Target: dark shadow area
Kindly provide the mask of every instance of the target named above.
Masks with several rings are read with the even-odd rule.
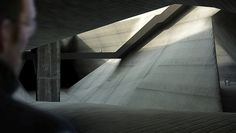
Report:
[[[75,69],[74,63],[76,62],[73,60],[61,60],[61,89],[66,89],[70,87],[77,82],[78,82],[79,78],[79,77]],[[61,41],[61,53],[68,52],[76,52],[77,48],[76,46],[76,42],[75,39],[71,38],[73,39],[66,39],[63,41]],[[65,43],[68,45],[63,45]]]
[[[74,62],[69,60],[61,60],[61,89],[66,89],[70,87],[74,84],[77,83],[80,78],[79,77],[79,76],[76,71],[74,67]]]
[[[219,78],[221,90],[221,94],[223,107],[223,111],[228,112],[236,112],[236,24],[235,26],[236,20],[236,14],[231,13],[227,12],[221,11],[213,17],[213,23],[215,40],[216,50],[217,63],[218,67]]]
[[[82,58],[78,58],[75,60],[61,60],[61,88],[68,88],[70,87],[86,76],[104,63],[105,63],[105,60],[103,59],[89,59],[81,57]],[[64,42],[64,46],[62,43],[61,52],[62,53],[80,53],[84,52],[89,53],[94,53],[94,52],[83,40],[76,36],[74,36],[67,41],[69,42]]]
[[[67,89],[69,88],[83,78],[100,66],[105,63],[106,60],[102,59],[89,59],[85,57],[82,57],[71,60],[71,59],[67,60],[61,59],[61,89]],[[25,58],[25,63],[22,70],[20,77],[20,81],[23,85],[27,91],[36,91],[37,85],[37,64],[36,57],[37,49],[34,49],[27,53],[24,58]],[[61,48],[61,53],[80,53],[84,52],[89,53],[94,53],[94,51],[82,40],[76,36],[71,38],[65,39],[60,42]]]
[[[35,91],[37,87],[37,80],[36,73],[34,67],[33,60],[26,60],[24,64],[21,72],[20,75],[19,79],[22,84],[27,91]]]

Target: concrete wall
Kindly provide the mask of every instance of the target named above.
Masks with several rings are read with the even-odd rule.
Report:
[[[168,5],[175,4],[194,5],[192,6],[200,5],[205,6],[216,7],[233,12],[236,12],[236,0],[173,0],[150,0],[146,1],[142,0],[101,0],[92,2],[87,0],[50,0],[35,0],[36,5],[37,9],[37,31],[31,40],[28,49],[35,48],[51,42],[73,36],[80,33],[87,31],[109,24],[150,11],[161,8]]]
[[[235,104],[236,98],[236,52],[235,54],[236,48],[236,43],[235,45],[236,39],[236,33],[235,28],[236,28],[235,24],[236,20],[235,14],[230,13],[221,11],[221,12],[217,13],[213,18],[214,34],[215,38],[216,50],[217,60],[219,71],[219,76],[221,91],[223,107],[224,111],[231,112],[235,112],[236,110],[236,102]]]
[[[62,60],[62,65],[61,63],[62,69],[62,77],[61,75],[62,81],[61,80],[63,87],[69,88],[70,87],[78,81],[80,80],[93,71],[104,63],[105,63],[106,60],[104,59],[90,59],[83,57],[82,57],[75,60]],[[61,41],[61,48],[62,53],[71,52],[76,52],[80,53],[85,52],[96,52],[91,48],[82,40],[78,37],[76,36],[72,38],[68,38]],[[73,77],[72,75],[74,75],[74,79]]]
[[[110,60],[80,81],[72,87],[69,93],[70,97],[67,101],[74,102],[118,105],[136,108],[152,108],[183,111],[195,111],[214,112],[221,111],[221,107],[219,95],[219,85],[217,77],[216,61],[214,51],[214,45],[212,30],[212,21],[211,16],[219,10],[211,8],[198,7],[184,17],[172,27],[164,31],[158,36],[146,45],[146,46],[136,53],[123,60]]]

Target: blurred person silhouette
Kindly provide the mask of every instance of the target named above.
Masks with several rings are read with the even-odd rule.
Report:
[[[19,74],[22,60],[22,54],[24,50],[27,45],[29,39],[34,32],[35,28],[35,19],[36,13],[33,0],[0,0],[0,132],[5,132],[38,133],[70,133],[74,132],[73,127],[63,119],[43,111],[34,108],[30,106],[15,100],[12,97],[12,93],[18,88],[19,84],[17,79]]]

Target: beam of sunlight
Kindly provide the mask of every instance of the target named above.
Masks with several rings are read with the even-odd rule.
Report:
[[[160,14],[168,8],[169,7],[166,7],[152,11],[136,16],[123,20],[104,26],[96,29],[79,34],[78,37],[82,39],[85,43],[87,45],[96,52],[115,52],[136,33],[147,23],[155,16]]]
[[[150,48],[161,47],[171,45],[176,43],[177,42],[187,41],[200,39],[204,39],[212,37],[212,22],[211,17],[215,14],[220,11],[219,9],[207,7],[196,7],[196,8],[186,15],[174,25],[168,29],[165,30],[161,33],[155,38],[149,42],[150,43],[143,48]]]
[[[93,72],[88,75],[83,79],[74,85],[69,89],[68,94],[71,97],[67,97],[70,98],[64,101],[67,102],[77,102],[83,100],[85,95],[86,96],[90,94],[89,93],[96,91],[101,85],[108,81],[109,77],[111,77],[116,70],[119,65],[121,61],[121,59],[109,59],[109,60]]]

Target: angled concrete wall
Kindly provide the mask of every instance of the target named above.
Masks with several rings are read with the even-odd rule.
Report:
[[[211,8],[199,7],[196,8],[184,17],[172,27],[167,29],[154,39],[138,52],[119,62],[119,60],[111,60],[106,63],[83,79],[71,88],[70,97],[67,101],[74,102],[118,105],[136,108],[152,108],[174,110],[214,112],[221,111],[221,107],[219,95],[219,84],[217,78],[216,63],[214,51],[214,44],[212,32],[212,21],[211,16],[219,10]]]
[[[235,25],[236,19],[235,14],[222,11],[214,15],[213,20],[214,34],[216,47],[216,51],[219,74],[219,78],[220,82],[221,92],[223,107],[224,111],[229,112],[236,112],[236,102],[235,104],[236,98],[236,55],[235,50],[236,52],[236,46],[235,44],[236,40],[236,36]]]
[[[63,60],[62,58],[62,74],[61,79],[62,77],[62,83],[64,83],[67,87],[70,83],[70,87],[74,84],[79,80],[80,80],[93,71],[107,61],[104,59],[90,59],[85,57],[81,57],[74,60]],[[86,44],[83,40],[76,36],[75,37],[64,39],[61,42],[61,50],[62,54],[65,53],[76,52],[80,53],[87,52],[92,52],[90,53],[96,52]],[[73,78],[74,83],[68,81],[71,77],[72,77],[70,71],[67,69],[70,69],[74,71],[74,74],[76,77],[75,81]]]

